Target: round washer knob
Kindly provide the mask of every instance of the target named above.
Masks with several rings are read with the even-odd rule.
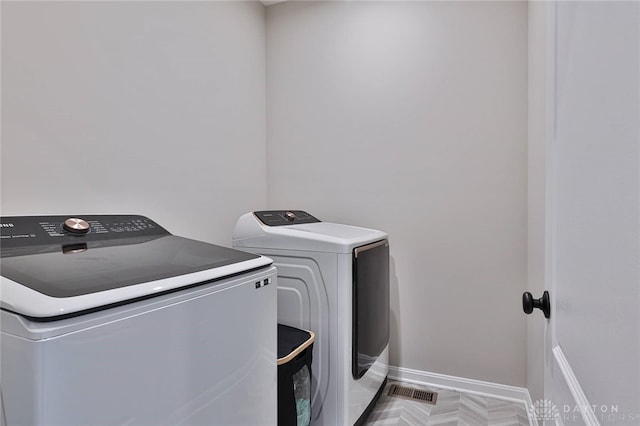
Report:
[[[78,218],[69,218],[64,221],[63,225],[63,229],[71,233],[78,234],[85,234],[89,231],[90,227],[89,223],[82,219]]]
[[[286,211],[288,212],[285,212],[285,216],[286,220],[290,221],[294,221],[296,218],[296,214],[290,211]]]

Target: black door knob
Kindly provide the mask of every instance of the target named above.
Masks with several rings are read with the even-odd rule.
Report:
[[[545,318],[550,318],[550,299],[548,291],[544,291],[542,297],[538,299],[534,299],[531,293],[527,292],[523,293],[522,300],[523,309],[526,314],[532,314],[534,307],[542,310],[544,314]]]

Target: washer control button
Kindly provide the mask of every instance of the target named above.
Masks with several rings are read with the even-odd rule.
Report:
[[[64,230],[74,234],[85,234],[89,231],[90,227],[89,223],[82,219],[78,218],[69,218],[64,221],[63,226]]]
[[[290,211],[286,211],[288,212],[285,212],[285,218],[289,221],[294,221],[296,218],[296,214]]]

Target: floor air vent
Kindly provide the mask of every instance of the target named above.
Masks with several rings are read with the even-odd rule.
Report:
[[[437,398],[437,393],[430,391],[402,386],[394,384],[390,386],[388,396],[400,397],[401,398],[419,401],[435,405]]]

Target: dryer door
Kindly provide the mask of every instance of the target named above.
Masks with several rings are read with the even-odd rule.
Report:
[[[388,344],[389,338],[389,247],[387,239],[356,248],[353,253],[353,338],[352,369],[353,378],[357,380],[362,377],[373,364]]]

